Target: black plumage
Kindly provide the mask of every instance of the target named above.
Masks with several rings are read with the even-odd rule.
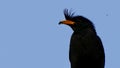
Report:
[[[74,13],[70,13],[72,12],[67,10],[69,9],[65,9],[64,12],[64,13],[66,20],[58,22],[60,23],[58,24],[65,24],[71,27],[73,30],[74,31],[71,38],[70,43],[69,59],[71,64],[71,68],[104,68],[105,64],[105,55],[103,45],[101,41],[101,40],[97,34],[94,26],[92,22],[86,18],[82,16],[76,15],[75,17]]]

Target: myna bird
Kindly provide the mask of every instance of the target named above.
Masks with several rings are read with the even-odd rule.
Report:
[[[69,58],[71,64],[71,68],[104,68],[105,64],[105,55],[103,45],[100,38],[97,34],[94,26],[92,22],[88,19],[82,16],[76,15],[75,17],[74,13],[70,13],[72,12],[67,10],[69,9],[65,9],[64,11],[64,15],[66,19],[67,20],[60,21],[59,24],[65,24],[71,27],[73,31],[73,33],[71,37],[70,43]]]

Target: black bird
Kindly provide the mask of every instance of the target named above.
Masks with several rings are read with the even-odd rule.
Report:
[[[103,45],[100,38],[97,34],[94,26],[92,22],[88,19],[82,16],[76,15],[73,14],[75,13],[70,13],[72,12],[67,10],[69,9],[65,9],[64,11],[64,15],[66,19],[67,20],[60,21],[59,24],[65,24],[69,26],[73,29],[73,33],[70,41],[69,59],[71,64],[71,68],[104,68],[105,64],[105,55]]]

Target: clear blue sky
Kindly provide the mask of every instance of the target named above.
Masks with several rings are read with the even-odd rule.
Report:
[[[76,12],[77,16],[78,14],[88,18],[94,23],[98,34],[101,38],[103,42],[105,50],[106,56],[106,67],[104,68],[120,68],[120,17],[120,1],[118,0],[67,0],[0,0],[0,68],[70,68],[70,66],[68,58],[69,42],[72,32],[72,31],[69,27],[65,25],[60,25],[59,27],[58,23],[59,21],[64,19],[63,13],[63,9],[66,8],[71,9]]]

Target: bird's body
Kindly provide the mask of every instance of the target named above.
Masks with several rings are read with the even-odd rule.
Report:
[[[101,40],[97,34],[95,30],[94,26],[91,21],[90,21],[86,18],[82,16],[72,16],[74,15],[70,13],[70,15],[68,11],[69,10],[65,10],[64,12],[65,18],[69,21],[63,21],[59,23],[61,23],[69,25],[73,30],[74,31],[71,38],[70,43],[69,59],[71,64],[71,68],[104,68],[105,62],[105,57],[104,50]]]
[[[95,33],[90,30],[83,30],[83,33],[82,31],[77,33],[73,33],[72,38],[71,36],[70,47],[69,57],[71,64],[71,68],[104,68],[104,52],[102,44],[100,39]]]

